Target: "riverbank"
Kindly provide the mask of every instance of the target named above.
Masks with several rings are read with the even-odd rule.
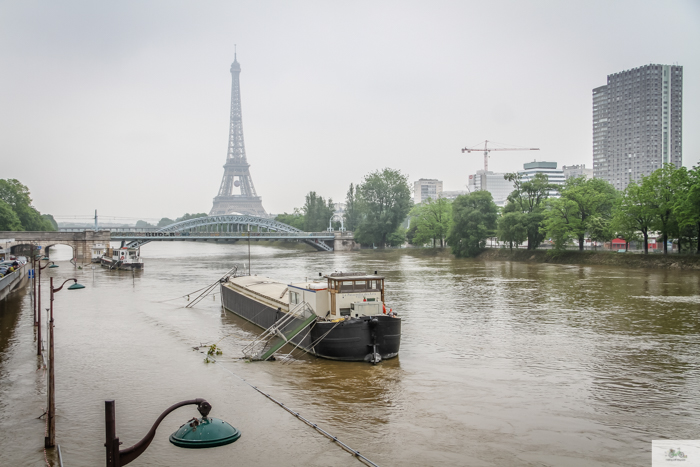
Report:
[[[655,253],[646,255],[633,253],[619,253],[607,251],[564,251],[554,255],[545,250],[520,250],[500,249],[487,249],[476,258],[483,260],[504,261],[515,261],[541,263],[593,265],[604,265],[634,268],[657,269],[667,269],[700,270],[700,255],[686,255],[672,254],[664,255]]]

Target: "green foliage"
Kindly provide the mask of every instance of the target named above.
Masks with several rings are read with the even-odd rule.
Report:
[[[600,215],[594,215],[588,219],[588,232],[592,241],[595,242],[606,242],[611,240],[615,236],[613,230],[613,223],[611,218],[606,218]]]
[[[51,225],[51,229],[49,230],[57,231],[58,229],[58,225],[56,221],[52,215],[50,214],[42,214],[41,216],[43,220],[47,223]]]
[[[618,194],[612,185],[603,179],[588,179],[584,177],[568,178],[560,191],[561,198],[575,203],[575,210],[568,213],[574,217],[565,223],[570,230],[567,235],[577,239],[579,244],[579,250],[583,251],[585,236],[589,229],[589,219],[598,216],[606,222],[612,217],[612,210]]]
[[[407,230],[400,225],[396,230],[387,236],[387,245],[393,247],[397,247],[402,245],[406,242],[407,234]]]
[[[524,214],[521,219],[523,224],[527,232],[528,249],[536,249],[544,238],[544,234],[541,230],[541,224],[544,218],[545,202],[549,196],[549,192],[557,188],[555,185],[549,183],[547,175],[537,173],[532,180],[527,181],[523,181],[521,175],[516,173],[509,173],[504,176],[505,179],[514,183],[514,190],[508,197],[508,201],[504,209],[504,213],[517,212]]]
[[[304,216],[297,207],[292,214],[284,213],[276,216],[275,220],[291,226],[300,230],[304,230]]]
[[[632,180],[617,201],[612,220],[611,226],[614,236],[618,236],[624,239],[628,243],[638,237],[637,231],[642,234],[645,254],[648,254],[648,236],[654,220],[654,201],[649,192],[644,188]]]
[[[333,201],[329,198],[326,202],[322,196],[318,196],[313,190],[306,195],[304,207],[301,209],[304,213],[304,226],[303,230],[307,232],[323,232],[327,229],[334,212]]]
[[[564,250],[572,238],[575,238],[575,233],[580,231],[582,223],[578,216],[578,205],[573,201],[563,197],[548,200],[548,209],[545,214],[542,224],[544,231],[551,237],[554,242],[554,251],[557,252]]]
[[[359,225],[361,213],[356,194],[356,190],[353,183],[351,183],[346,196],[344,219],[344,226],[347,231],[355,231]]]
[[[496,228],[498,213],[498,208],[493,201],[492,196],[488,191],[478,191],[470,194],[457,197],[452,204],[452,214],[453,222],[447,240],[456,257],[474,257],[485,247],[486,239],[494,234]]]
[[[43,218],[41,214],[32,206],[32,201],[28,188],[15,179],[8,179],[4,180],[0,180],[0,200],[4,201],[15,214],[20,223],[20,228],[16,230],[35,231],[48,231],[55,230],[53,219]],[[7,218],[7,225],[17,225]]]
[[[689,233],[689,237],[694,235],[697,240],[696,253],[700,255],[700,166],[697,166],[688,171],[678,179],[678,192],[673,207],[674,214],[680,227],[685,233]],[[684,166],[681,170],[685,170]]]
[[[449,231],[452,220],[452,209],[451,202],[443,197],[436,200],[430,198],[425,202],[414,206],[411,212],[411,223],[415,228],[411,235],[411,244],[418,245],[424,245],[432,241],[432,246],[436,247],[438,243],[442,249],[445,245],[444,241]]]
[[[668,254],[667,247],[668,237],[678,231],[678,224],[674,215],[674,208],[675,196],[683,182],[683,171],[677,170],[673,164],[664,164],[663,167],[657,170],[647,177],[643,177],[641,185],[646,194],[651,200],[651,212],[653,216],[652,229],[659,231],[663,237],[663,242],[664,254]]]
[[[157,224],[157,227],[165,227],[174,223],[176,222],[171,219],[163,217]]]
[[[0,200],[0,231],[19,231],[23,230],[22,225],[19,218],[10,205],[3,200]]]
[[[194,219],[205,217],[208,217],[208,214],[204,213],[195,213],[191,214],[187,213],[186,214],[176,219],[175,222],[179,222]]]
[[[528,231],[527,226],[526,214],[514,211],[506,213],[498,219],[498,228],[497,233],[499,240],[510,243],[509,244],[511,251],[514,244],[518,245],[524,242],[527,238]]]
[[[389,244],[389,236],[394,234],[399,226],[404,220],[411,209],[412,203],[410,188],[408,184],[407,177],[397,170],[386,168],[381,171],[375,171],[365,176],[363,183],[358,186],[355,195],[361,215],[361,220],[355,232],[355,239],[365,245],[373,244],[381,248]]]
[[[147,222],[142,220],[138,220],[135,225],[136,228],[154,228],[155,226]]]

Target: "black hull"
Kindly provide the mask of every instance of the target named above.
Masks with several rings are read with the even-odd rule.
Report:
[[[115,266],[113,261],[102,258],[100,261],[101,266],[111,269],[126,270],[144,270],[144,263],[123,263]]]
[[[401,333],[401,319],[384,315],[353,318],[338,322],[326,321],[318,321],[312,324],[311,330],[306,329],[290,340],[311,354],[323,358],[342,361],[371,361],[375,348],[382,360],[396,357],[399,352]],[[222,285],[221,295],[224,308],[266,330],[284,316],[283,312],[250,298]],[[295,318],[283,330],[296,328],[303,321]]]

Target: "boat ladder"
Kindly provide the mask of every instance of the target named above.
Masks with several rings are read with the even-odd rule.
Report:
[[[282,317],[262,333],[252,342],[242,350],[247,359],[255,361],[263,361],[267,360],[279,349],[294,338],[315,321],[317,317],[309,305],[305,302],[301,302],[294,307],[289,313],[284,313]],[[295,319],[301,320],[301,323],[293,324]]]

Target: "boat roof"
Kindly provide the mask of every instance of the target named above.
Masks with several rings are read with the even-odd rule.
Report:
[[[277,301],[287,301],[284,298],[287,292],[287,284],[267,277],[259,276],[241,276],[237,277],[229,278],[229,282],[236,285],[273,299]]]
[[[347,281],[370,280],[382,280],[386,277],[380,275],[372,274],[367,274],[359,272],[349,272],[345,273],[341,272],[326,275],[323,277],[330,279],[338,281]]]

